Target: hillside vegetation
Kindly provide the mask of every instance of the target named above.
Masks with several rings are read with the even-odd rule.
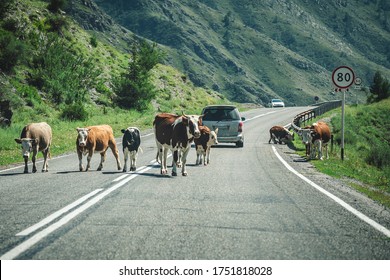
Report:
[[[141,111],[130,109],[121,109],[115,101],[116,95],[113,89],[114,80],[127,70],[128,62],[131,58],[129,48],[136,39],[132,38],[130,32],[126,31],[127,36],[117,40],[122,46],[129,46],[127,51],[110,43],[111,38],[103,37],[93,32],[87,32],[70,17],[60,12],[53,12],[47,9],[49,3],[45,1],[9,1],[11,5],[0,21],[0,99],[2,106],[9,105],[6,109],[13,112],[11,127],[0,128],[2,143],[0,147],[0,166],[21,161],[20,148],[13,139],[18,138],[24,125],[31,122],[47,121],[53,128],[53,137],[52,156],[73,151],[77,127],[107,123],[113,127],[116,136],[120,136],[120,129],[130,126],[138,126],[142,129],[150,128],[155,114],[160,111],[194,114],[200,113],[202,107],[211,103],[230,103],[227,99],[217,92],[196,87],[186,75],[169,66],[158,64],[150,71],[149,80],[154,86],[154,99]]]
[[[385,0],[357,0],[353,1],[341,0],[266,0],[262,1],[244,0],[239,1],[229,0],[132,0],[96,0],[94,1],[116,21],[138,35],[159,43],[168,50],[169,58],[167,62],[187,74],[195,83],[221,92],[236,101],[250,101],[267,105],[271,97],[279,97],[285,100],[288,105],[305,105],[313,103],[315,95],[319,97],[321,101],[333,99],[331,76],[332,70],[341,65],[349,65],[363,81],[364,86],[368,87],[376,71],[381,71],[389,80],[390,76],[390,2]],[[354,92],[355,96],[354,101],[365,102],[365,92]]]

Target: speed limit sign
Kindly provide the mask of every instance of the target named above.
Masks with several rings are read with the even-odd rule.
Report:
[[[350,67],[344,66],[340,66],[333,71],[332,76],[332,80],[335,86],[341,89],[345,89],[350,87],[355,81],[355,75],[353,71]]]

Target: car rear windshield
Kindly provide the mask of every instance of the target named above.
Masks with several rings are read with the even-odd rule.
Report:
[[[232,120],[240,120],[240,117],[237,109],[233,107],[229,107],[215,108],[211,107],[213,108],[206,108],[203,113],[204,114],[203,119],[203,120],[208,121],[213,121]]]

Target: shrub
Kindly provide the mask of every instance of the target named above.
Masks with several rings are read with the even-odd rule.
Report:
[[[88,119],[88,113],[85,108],[83,104],[79,102],[80,103],[74,103],[69,105],[65,105],[61,112],[61,118],[65,120],[73,121],[77,121],[78,120],[83,121]]]
[[[377,143],[373,145],[372,146],[368,155],[366,159],[366,162],[371,165],[375,166],[381,169],[385,168],[390,166],[390,152],[389,145],[385,142],[381,143]]]
[[[26,48],[24,43],[16,39],[12,33],[0,29],[0,69],[6,72],[10,72],[16,66],[19,61],[24,59],[25,50]]]

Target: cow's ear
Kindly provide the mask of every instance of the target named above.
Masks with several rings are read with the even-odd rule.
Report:
[[[217,135],[218,133],[218,128],[217,128],[214,130]]]
[[[38,142],[38,138],[34,138],[36,139],[32,139],[29,141],[33,144],[39,143]]]
[[[78,127],[76,129],[77,133],[78,132],[82,129]]]
[[[121,129],[121,132],[124,133],[125,133],[126,129]]]
[[[21,139],[13,139],[17,142],[15,143],[21,144],[22,143]]]

